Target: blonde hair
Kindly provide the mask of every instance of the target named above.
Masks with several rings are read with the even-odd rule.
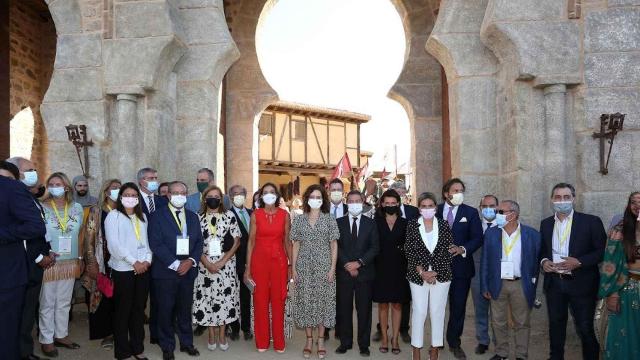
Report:
[[[110,188],[113,183],[118,183],[122,186],[122,182],[118,179],[114,178],[113,179],[109,179],[103,182],[102,187],[101,185],[98,201],[98,208],[102,210],[106,205],[107,204],[107,200],[110,196],[104,193]]]
[[[74,201],[73,196],[72,186],[67,175],[61,172],[55,172],[50,175],[46,180],[47,188],[47,195],[44,200],[45,201],[54,199],[52,195],[48,191],[49,183],[53,178],[57,178],[61,180],[66,190],[64,197],[66,202],[71,205]]]
[[[201,199],[201,204],[199,213],[202,214],[206,213],[207,209],[206,196],[209,192],[214,191],[214,190],[219,192],[220,194],[220,205],[218,209],[220,213],[224,214],[226,211],[224,204],[224,193],[221,188],[215,185],[210,185],[202,192]]]

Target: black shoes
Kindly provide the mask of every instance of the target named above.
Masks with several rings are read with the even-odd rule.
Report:
[[[482,344],[478,344],[475,349],[475,354],[479,354],[478,355],[486,353],[487,349],[488,351],[489,346],[487,345]]]
[[[236,341],[240,338],[239,333],[240,332],[231,332],[231,334],[229,336],[230,340],[235,341]]]
[[[150,338],[150,344],[157,344],[159,343],[157,338]]]
[[[244,340],[247,341],[251,340],[253,339],[253,335],[252,333],[247,331],[248,332],[244,332]]]
[[[492,360],[508,360],[508,357],[502,357],[496,354],[497,355],[495,355],[491,358],[489,359]]]
[[[199,356],[200,354],[198,350],[193,346],[189,347],[188,347],[185,346],[180,348],[180,352],[184,352],[191,356]]]
[[[369,357],[370,355],[370,351],[368,347],[361,347],[360,350],[360,355],[364,357]]]
[[[21,360],[41,360],[41,358],[40,357],[35,355],[36,354],[31,354],[25,357],[22,357]]]
[[[163,352],[163,360],[175,360],[175,356],[174,356],[173,352]]]
[[[338,354],[344,354],[352,347],[348,347],[346,346],[340,345],[336,350],[335,353]]]
[[[380,342],[381,340],[381,332],[378,328],[372,337],[372,341],[376,342]]]
[[[450,349],[452,353],[456,359],[466,359],[466,355],[464,351],[463,351],[461,347],[451,347]]]
[[[403,342],[407,344],[411,343],[411,337],[408,331],[404,331],[406,332],[400,332],[400,336],[401,336]]]

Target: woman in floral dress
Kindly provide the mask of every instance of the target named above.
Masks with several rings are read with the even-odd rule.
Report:
[[[622,221],[611,229],[600,272],[600,283],[599,298],[606,298],[606,305],[609,312],[608,329],[604,354],[605,359],[640,359],[640,295],[640,192],[635,192],[630,195],[627,207]]]
[[[231,211],[225,210],[222,199],[224,194],[221,189],[215,186],[209,186],[203,193],[200,212],[199,214],[204,241],[204,248],[199,265],[199,270],[194,287],[193,322],[201,326],[209,327],[208,349],[213,351],[219,346],[221,350],[226,351],[229,347],[225,334],[225,326],[239,319],[239,285],[236,272],[236,262],[235,253],[239,245],[239,240],[241,233],[235,217]]]

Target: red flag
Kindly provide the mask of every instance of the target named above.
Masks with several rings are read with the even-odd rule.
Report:
[[[359,183],[365,180],[367,176],[368,168],[368,161],[359,171],[356,177],[356,182]]]
[[[352,172],[352,169],[350,161],[347,153],[345,153],[340,161],[335,168],[333,173],[331,179],[332,180],[336,178],[341,178],[345,177]]]
[[[389,175],[390,175],[390,173],[386,171],[386,165],[383,169],[381,176],[381,179],[383,179]]]

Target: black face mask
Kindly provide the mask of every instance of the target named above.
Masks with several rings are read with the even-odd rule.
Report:
[[[44,194],[46,189],[44,185],[41,185],[38,189],[37,193],[33,194],[34,198],[41,198]]]
[[[216,198],[206,198],[206,202],[207,206],[211,209],[216,209],[220,206],[221,200],[222,199]]]
[[[394,215],[399,213],[400,209],[400,207],[398,206],[384,206],[383,209],[386,214],[390,215]]]

